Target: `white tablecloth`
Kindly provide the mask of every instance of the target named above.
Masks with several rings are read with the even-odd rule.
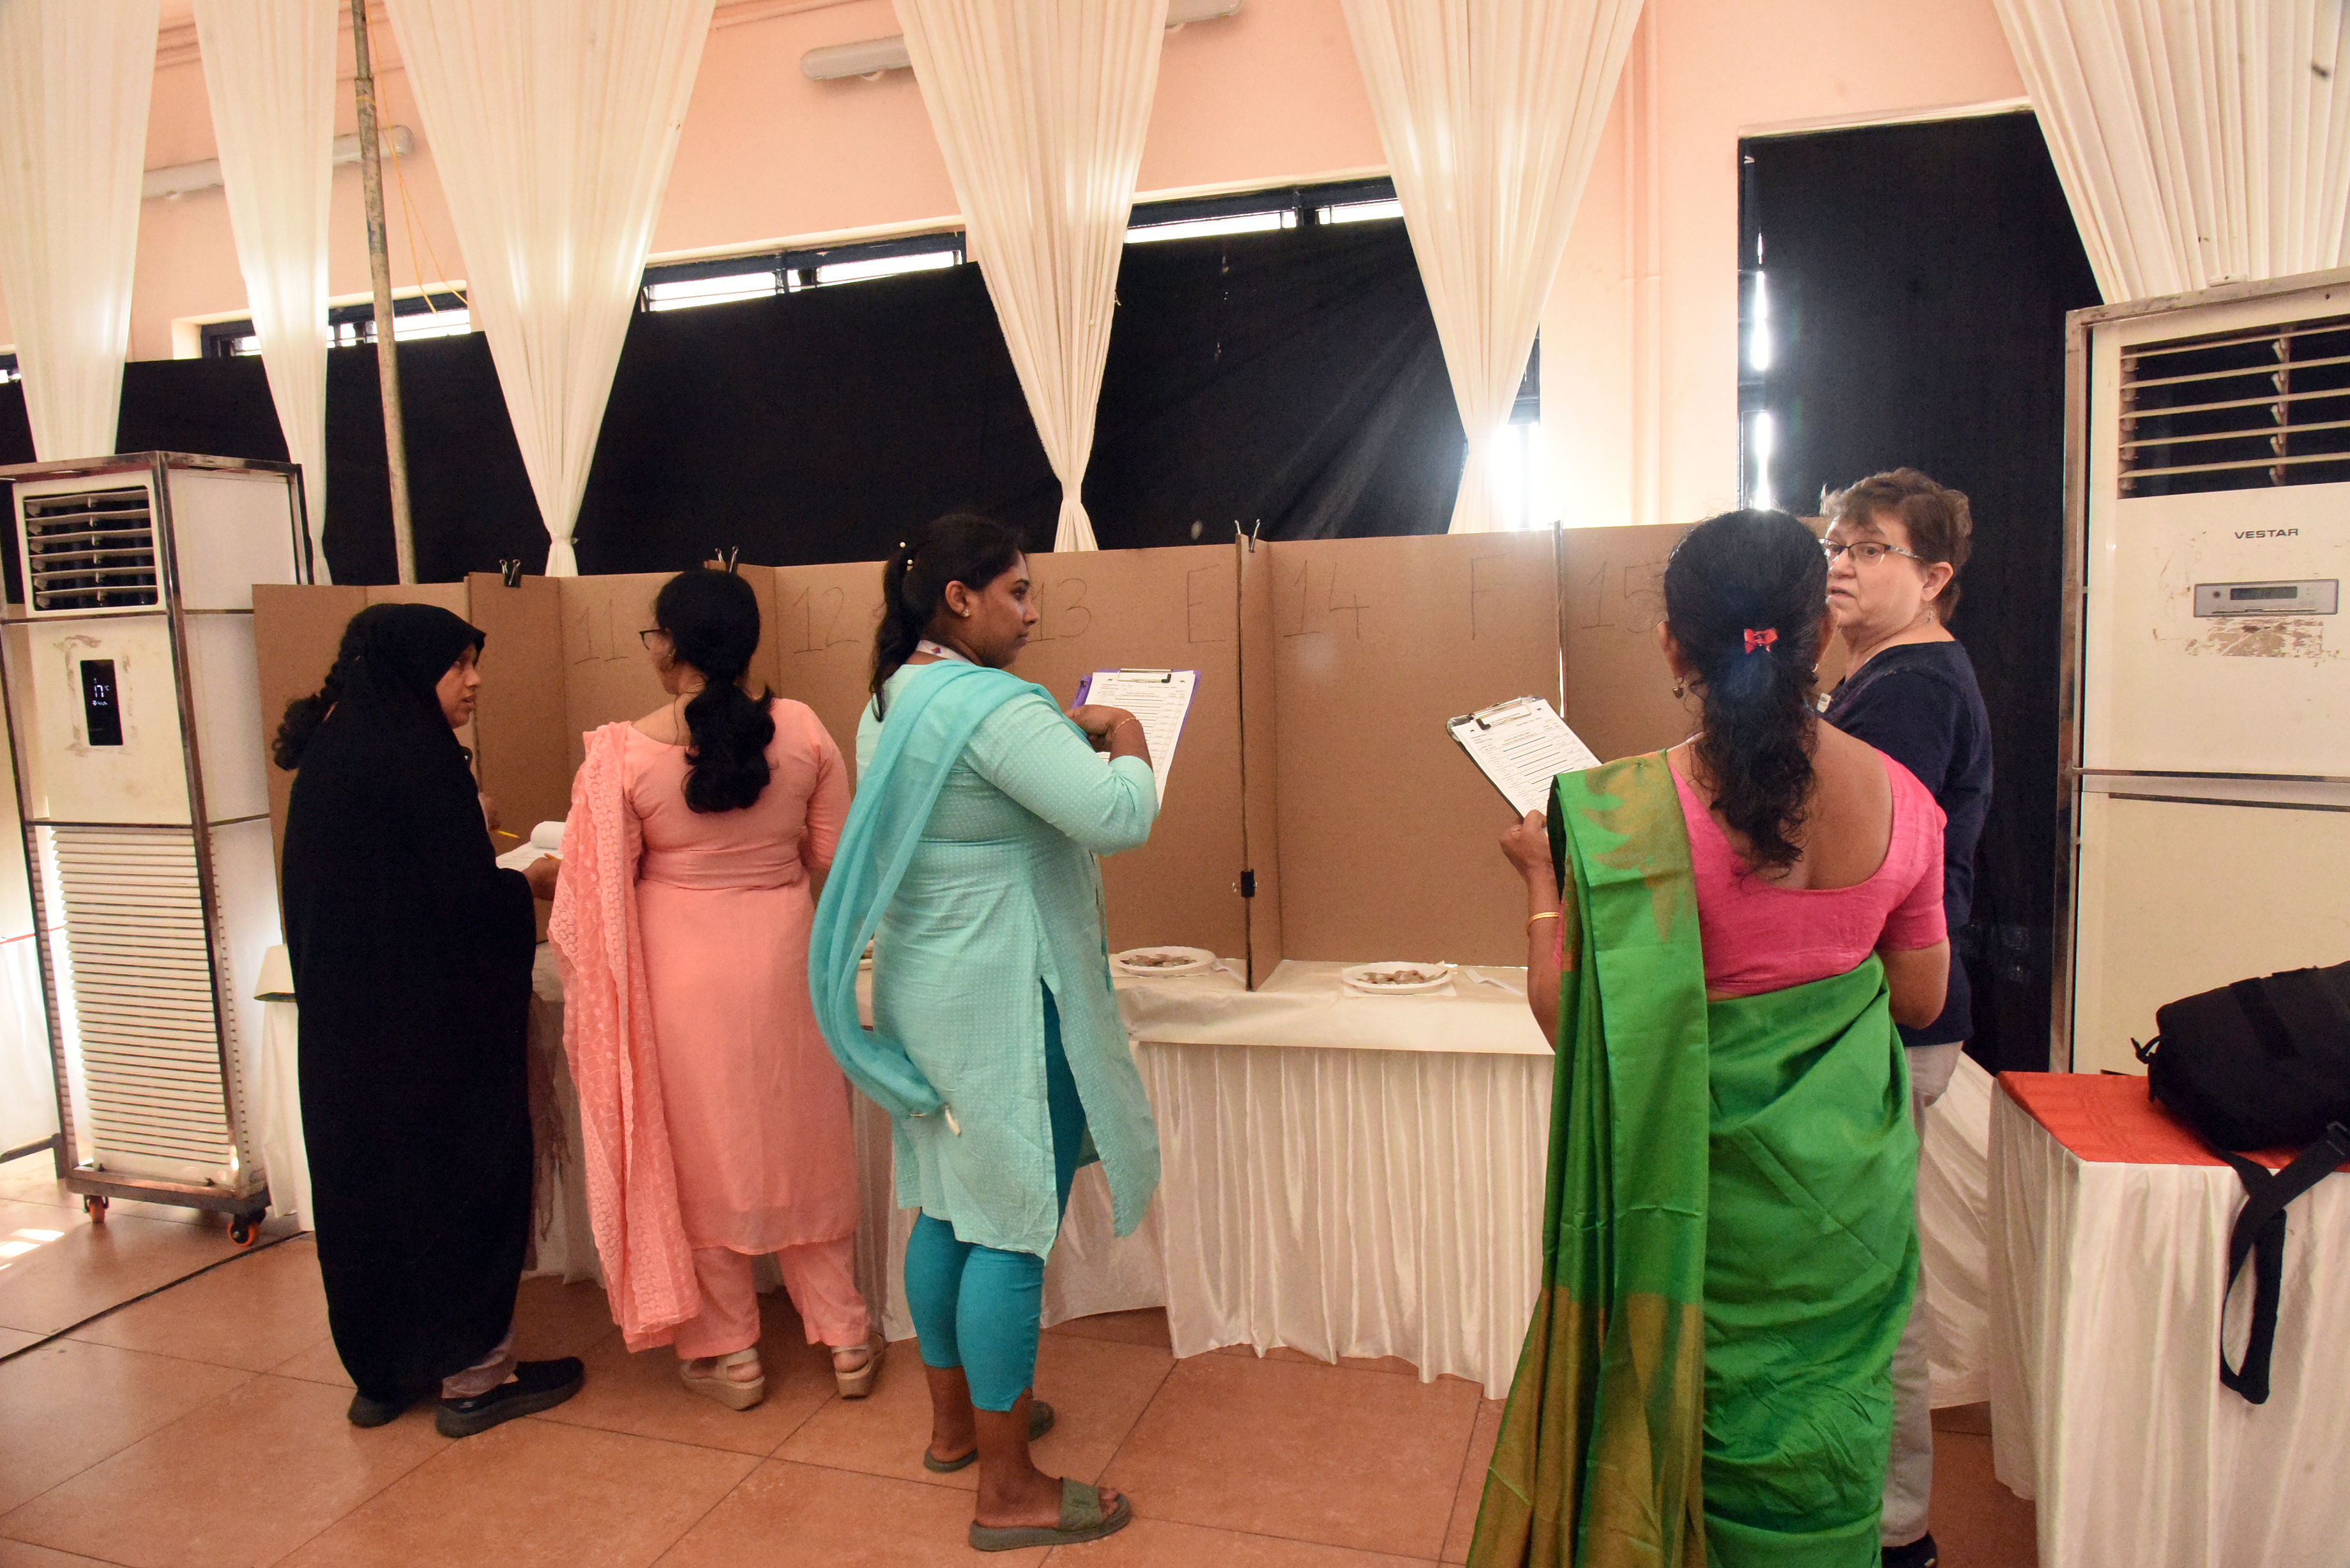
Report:
[[[2256,1407],[2220,1386],[2217,1375],[2226,1242],[2244,1191],[2225,1167],[2095,1162],[2077,1158],[2005,1091],[1995,1096],[1991,1144],[1991,1379],[1996,1475],[2014,1492],[2037,1501],[2040,1568],[2338,1568],[2350,1562],[2350,1177],[2334,1175],[2292,1205],[2270,1402]],[[2248,1276],[2228,1313],[2238,1346],[2251,1292]]]

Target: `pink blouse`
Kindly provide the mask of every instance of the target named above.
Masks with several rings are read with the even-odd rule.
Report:
[[[1825,889],[1783,888],[1753,876],[1701,797],[1675,766],[1674,776],[1688,822],[1708,991],[1715,996],[1745,996],[1777,991],[1847,972],[1875,950],[1907,950],[1933,947],[1948,936],[1942,898],[1943,814],[1923,784],[1896,761],[1885,758],[1893,800],[1892,831],[1885,859],[1871,877],[1848,887]]]

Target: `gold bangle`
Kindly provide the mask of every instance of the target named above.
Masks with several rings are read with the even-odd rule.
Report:
[[[1537,913],[1529,917],[1526,922],[1526,929],[1530,935],[1535,922],[1544,919],[1563,919],[1563,911],[1553,910]]]

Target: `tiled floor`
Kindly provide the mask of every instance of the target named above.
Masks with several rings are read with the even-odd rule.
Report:
[[[872,1399],[844,1405],[780,1297],[768,1303],[768,1403],[737,1415],[679,1388],[669,1352],[628,1355],[595,1288],[526,1281],[520,1319],[525,1355],[583,1355],[588,1387],[559,1409],[453,1444],[433,1431],[429,1408],[369,1432],[344,1421],[348,1386],[331,1351],[311,1243],[301,1238],[199,1276],[0,1364],[0,1568],[411,1568],[481,1564],[516,1568],[748,1568],[979,1562],[963,1542],[972,1475],[932,1476],[919,1466],[928,1413],[911,1345],[894,1346]],[[1327,1366],[1288,1353],[1171,1357],[1160,1313],[1085,1319],[1047,1333],[1037,1385],[1061,1416],[1036,1452],[1045,1468],[1129,1490],[1140,1518],[1117,1538],[1085,1547],[1002,1554],[1007,1565],[1060,1562],[1094,1568],[1390,1568],[1461,1561],[1501,1407],[1454,1378],[1423,1384],[1398,1363]],[[1991,1480],[1988,1440],[1978,1411],[1950,1413],[1939,1449],[1938,1533],[1950,1568],[2030,1568],[2031,1511]]]

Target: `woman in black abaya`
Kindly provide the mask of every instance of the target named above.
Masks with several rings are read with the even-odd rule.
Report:
[[[534,878],[496,867],[467,757],[452,732],[471,719],[484,634],[448,610],[423,605],[377,605],[353,618],[321,692],[289,705],[276,747],[278,765],[299,770],[292,789],[282,865],[286,935],[300,1012],[299,1080],[320,1262],[334,1342],[358,1391],[348,1413],[353,1425],[378,1426],[436,1392],[440,1429],[456,1438],[561,1402],[581,1384],[577,1359],[516,1364],[511,1355],[512,1320],[532,1208],[533,1150],[525,1075],[525,1024],[535,938],[532,896],[551,893],[551,874]]]

